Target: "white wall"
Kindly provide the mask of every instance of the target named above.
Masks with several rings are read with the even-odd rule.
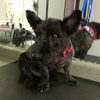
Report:
[[[62,19],[64,16],[64,10],[65,4],[65,0],[49,0],[49,4],[48,17],[50,17]]]
[[[49,0],[49,4],[48,13],[48,18],[51,17],[55,18],[59,18],[62,19],[64,15],[64,12],[65,0]],[[39,5],[38,16],[42,19],[46,19],[46,0],[39,0]]]
[[[100,0],[93,0],[93,4],[92,8],[91,19],[89,20],[100,22],[100,8],[99,3],[100,5]]]
[[[33,1],[34,0],[23,0],[23,10],[22,8],[23,12],[23,24],[24,26],[23,27],[27,29],[30,29],[31,28],[28,22],[27,21],[26,16],[26,12],[24,11],[29,10],[33,10],[33,5],[32,7]]]
[[[7,6],[7,0],[0,0],[0,20],[6,20],[6,16]]]
[[[99,3],[100,5],[100,0],[93,0],[93,3],[91,16],[90,21],[93,21],[100,22],[100,8]],[[88,54],[98,56],[100,57],[100,40],[96,41],[94,41],[94,42],[91,49],[89,50]]]
[[[38,12],[38,16],[42,19],[44,20],[46,17],[46,0],[39,0],[39,4],[37,5],[39,5]]]

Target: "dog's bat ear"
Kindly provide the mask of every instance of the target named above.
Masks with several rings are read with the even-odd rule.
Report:
[[[33,11],[27,10],[26,11],[26,17],[28,22],[32,28],[33,29],[34,29],[38,26],[37,25],[41,23],[42,21]]]
[[[76,32],[78,27],[79,27],[81,20],[81,18],[82,14],[80,10],[74,10],[71,15],[65,18],[64,17],[62,24],[63,22],[63,26],[66,30],[68,32],[73,33],[71,32]]]

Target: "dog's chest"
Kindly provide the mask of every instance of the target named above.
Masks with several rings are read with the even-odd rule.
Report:
[[[49,66],[50,69],[59,69],[65,66],[69,65],[69,64],[72,59],[73,53],[71,48],[67,48],[69,49],[66,49],[62,52],[54,59],[53,60]],[[68,50],[68,51],[67,52],[67,50]]]

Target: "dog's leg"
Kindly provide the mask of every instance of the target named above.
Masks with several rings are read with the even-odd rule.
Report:
[[[23,83],[25,81],[26,77],[26,67],[24,66],[26,66],[24,62],[25,62],[21,57],[18,61],[18,66],[20,70],[21,74],[20,73],[19,83]]]
[[[21,66],[20,70],[21,72],[19,82],[24,84],[26,88],[30,88],[33,87],[34,81],[35,81],[32,75],[27,68],[27,66]]]
[[[42,92],[47,92],[45,91],[49,90],[49,72],[47,67],[41,67],[40,70],[42,77],[40,78],[40,82],[38,86],[39,91]]]
[[[49,71],[50,79],[50,81],[59,81],[58,69],[57,71],[56,69],[52,71]]]
[[[26,54],[24,53],[22,53],[19,58],[18,61],[18,66],[21,73],[20,76],[19,83],[21,83],[25,85],[25,87],[30,88],[34,85],[35,81],[35,79],[33,77],[32,73],[30,71],[30,67],[26,59]]]
[[[19,70],[21,70],[21,73],[19,82],[25,84],[23,85],[27,88],[32,88],[33,86],[37,86],[37,84],[39,81],[39,77],[37,77],[31,73],[30,69],[27,69],[31,66],[26,67],[28,66],[25,67],[25,66]]]
[[[65,77],[66,81],[65,79],[66,84],[73,86],[77,86],[79,82],[71,76],[68,66],[64,66],[63,68],[65,72],[65,74],[64,72]],[[70,64],[69,65],[70,67]]]
[[[76,52],[75,57],[81,60],[84,60],[86,56],[88,51],[84,50],[83,50]]]
[[[80,59],[83,60],[84,60],[86,56],[88,51],[84,50],[80,55]]]

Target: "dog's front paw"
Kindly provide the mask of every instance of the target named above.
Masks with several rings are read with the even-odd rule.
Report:
[[[78,86],[79,82],[76,80],[67,80],[65,81],[67,85],[74,86]]]
[[[45,92],[49,90],[49,83],[47,84],[43,84],[38,86],[38,90],[41,92]]]
[[[50,75],[50,80],[53,81],[59,81],[60,78],[59,75],[56,75],[52,76],[54,75]]]

